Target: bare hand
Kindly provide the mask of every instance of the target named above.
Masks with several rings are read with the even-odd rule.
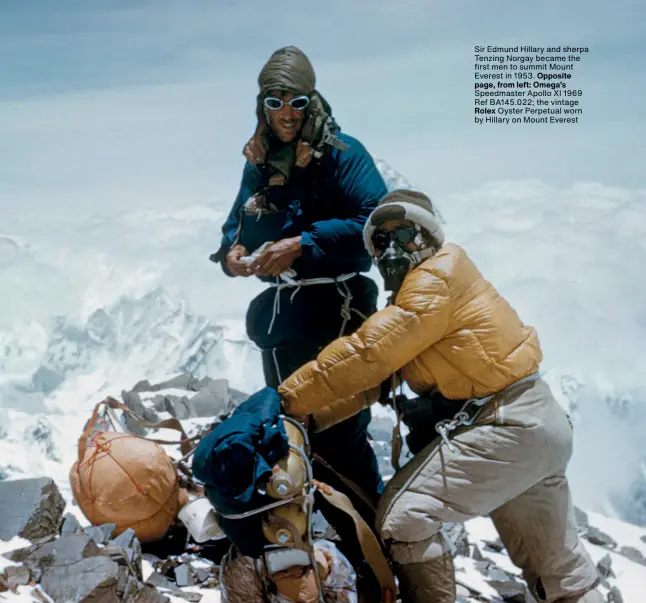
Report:
[[[240,261],[240,259],[249,255],[245,247],[241,245],[234,245],[229,251],[226,257],[226,265],[228,270],[235,276],[239,276],[246,277],[252,274],[249,269],[249,265],[247,263]]]
[[[291,238],[278,241],[270,245],[250,264],[250,272],[257,276],[278,276],[283,272],[291,267],[294,262],[301,254],[301,236]]]

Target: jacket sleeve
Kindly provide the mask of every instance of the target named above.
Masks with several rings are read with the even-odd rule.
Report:
[[[347,265],[349,258],[357,257],[362,263],[369,259],[363,243],[362,233],[364,225],[369,215],[376,207],[378,202],[387,192],[386,185],[371,156],[360,142],[350,137],[345,137],[350,147],[348,150],[338,153],[338,164],[335,174],[336,179],[335,194],[339,196],[335,205],[340,211],[339,215],[331,219],[316,221],[303,233],[301,238],[302,252],[300,263],[309,271],[316,272],[323,266]]]
[[[441,339],[448,328],[450,309],[448,286],[445,281],[429,272],[420,269],[414,278],[407,278],[397,299],[397,303],[371,316],[354,334],[337,339],[322,350],[318,357],[292,374],[279,388],[285,412],[295,415],[310,415],[334,403],[340,413],[345,412],[341,405],[348,403],[360,393],[378,387],[382,381],[414,359],[423,351]]]
[[[246,161],[243,172],[240,188],[232,207],[222,228],[222,236],[220,246],[217,252],[214,254],[213,259],[221,264],[223,271],[229,276],[233,276],[226,270],[226,256],[236,240],[240,223],[240,210],[249,197],[256,192],[260,178],[260,174],[257,168]]]

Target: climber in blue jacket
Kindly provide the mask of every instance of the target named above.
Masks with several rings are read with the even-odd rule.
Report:
[[[220,249],[212,257],[230,277],[256,276],[271,285],[251,301],[246,318],[247,335],[261,349],[266,385],[275,388],[301,365],[315,358],[322,348],[341,335],[354,332],[367,317],[376,311],[378,288],[374,281],[360,273],[368,272],[372,262],[363,245],[362,230],[368,216],[388,190],[370,154],[359,141],[341,132],[333,118],[330,106],[315,88],[315,73],[306,55],[291,45],[274,52],[258,76],[260,90],[257,101],[258,128],[243,150],[246,160],[240,190],[224,226]],[[374,505],[383,489],[377,461],[368,439],[369,409],[352,419],[312,434],[312,450],[330,466],[357,484]],[[314,467],[318,478],[344,490],[322,463]]]

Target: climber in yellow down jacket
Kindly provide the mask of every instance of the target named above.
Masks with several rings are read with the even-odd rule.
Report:
[[[434,425],[427,444],[391,479],[379,504],[376,527],[389,548],[404,603],[453,603],[456,598],[452,556],[442,530],[443,522],[462,522],[479,515],[491,517],[513,562],[520,568],[535,598],[542,603],[601,603],[596,569],[578,537],[566,472],[572,449],[572,430],[568,417],[538,374],[542,354],[535,328],[525,325],[507,301],[486,281],[461,247],[446,241],[429,197],[413,191],[397,190],[386,195],[367,220],[363,242],[384,276],[386,289],[393,290],[392,303],[366,321],[355,333],[335,340],[321,351],[316,359],[293,373],[279,388],[287,414],[310,417],[314,430],[322,430],[353,415],[379,398],[379,386],[392,375],[399,375],[419,397],[417,403],[431,405],[434,393],[452,408],[448,417]]]

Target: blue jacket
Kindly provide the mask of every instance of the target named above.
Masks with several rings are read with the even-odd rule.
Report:
[[[255,393],[244,402],[225,420],[199,442],[193,458],[192,467],[195,476],[205,484],[205,493],[218,513],[242,513],[275,501],[258,490],[263,487],[271,474],[273,465],[280,459],[287,455],[289,450],[287,435],[279,415],[281,411],[280,400],[276,390],[268,387]],[[262,530],[262,515],[257,514],[243,519],[229,519],[219,516],[219,524],[228,537],[244,555],[255,557],[260,555],[266,542]]]
[[[280,210],[264,216],[259,220],[242,214],[242,207],[248,198],[263,188],[268,179],[266,166],[245,165],[240,190],[222,230],[223,235],[218,256],[222,260],[231,246],[237,242],[244,243],[250,253],[263,242],[301,235],[302,254],[293,267],[300,278],[331,277],[352,272],[368,272],[372,263],[363,245],[362,230],[368,216],[387,191],[386,185],[369,153],[359,141],[341,132],[337,136],[350,147],[344,152],[330,146],[321,159],[312,161],[306,168],[294,168],[286,185],[270,187],[269,200]]]

